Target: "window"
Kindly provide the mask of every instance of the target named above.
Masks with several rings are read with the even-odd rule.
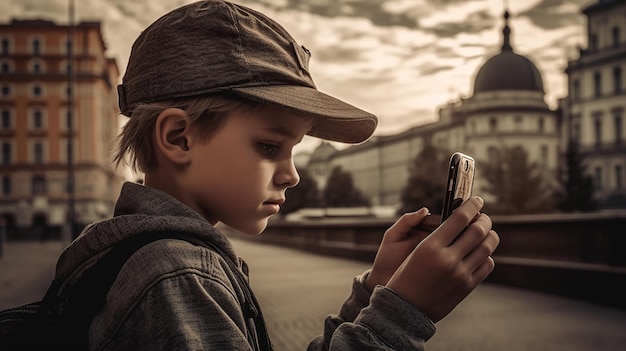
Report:
[[[496,131],[497,129],[497,119],[494,117],[492,117],[489,119],[490,131]]]
[[[600,97],[602,94],[602,80],[601,73],[599,72],[595,72],[594,75],[594,96],[596,97]]]
[[[66,114],[65,125],[65,129],[69,131],[70,129],[74,129],[73,122],[72,110],[67,110]],[[73,128],[70,128],[71,127]]]
[[[12,161],[12,155],[11,144],[8,142],[3,142],[2,145],[2,164],[7,165],[11,163]]]
[[[614,116],[614,120],[615,138],[615,143],[618,145],[622,144],[622,117],[620,114]]]
[[[590,33],[589,42],[589,49],[592,51],[596,51],[597,49],[598,38],[596,34],[592,33]]]
[[[12,184],[10,176],[6,176],[6,175],[2,177],[2,191],[3,195],[10,195],[12,192]]]
[[[2,97],[10,97],[12,92],[11,87],[9,85],[5,84],[4,86],[3,84],[1,91]]]
[[[595,143],[596,147],[600,147],[601,146],[602,138],[602,123],[601,118],[597,117],[596,117],[594,121],[594,127]]]
[[[544,133],[545,127],[545,121],[543,117],[540,117],[538,121],[538,127],[539,133]]]
[[[32,54],[35,56],[39,56],[41,53],[41,43],[39,39],[37,38],[32,41]]]
[[[2,73],[10,73],[11,71],[11,64],[7,61],[6,60],[2,62],[1,67],[0,69]]]
[[[616,165],[614,169],[615,177],[615,187],[620,190],[623,189],[624,185],[624,181],[623,176],[624,178],[622,167],[621,165]]]
[[[620,45],[620,28],[616,26],[615,25],[612,29],[612,34],[613,46],[614,48],[618,48]]]
[[[594,172],[594,188],[597,189],[602,189],[602,168],[600,167],[595,167]]]
[[[44,163],[43,156],[43,146],[41,142],[35,142],[34,146],[33,147],[33,160],[35,164],[42,164]]]
[[[42,89],[41,85],[37,84],[35,84],[32,89],[32,93],[34,97],[41,97],[43,93],[43,89]]]
[[[37,109],[33,111],[33,116],[32,125],[33,129],[38,129],[36,130],[42,129],[44,128],[43,115],[41,110]]]
[[[618,94],[622,92],[622,72],[620,67],[615,67],[613,71],[614,89],[614,94]]]
[[[572,84],[573,96],[576,100],[580,99],[580,84],[579,80],[575,79]]]
[[[35,176],[32,180],[32,191],[33,195],[38,195],[45,194],[46,192],[46,181],[44,177],[40,176]]]
[[[9,55],[10,51],[10,43],[9,39],[5,38],[3,38],[1,42],[1,45],[2,55]]]
[[[0,118],[1,118],[0,125],[0,129],[4,130],[8,130],[12,128],[12,124],[11,111],[9,110],[2,110]]]
[[[571,136],[571,140],[575,142],[576,144],[580,145],[581,137],[580,119],[579,117],[575,117],[572,123]]]
[[[517,130],[521,130],[522,128],[523,120],[522,116],[518,115],[515,115],[514,118],[515,129]]]

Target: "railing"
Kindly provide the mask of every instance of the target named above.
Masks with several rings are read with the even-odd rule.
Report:
[[[626,309],[626,211],[611,212],[525,216],[493,216],[494,227],[502,240],[494,255],[497,267],[487,280],[496,283],[542,291]],[[266,232],[254,240],[325,254],[372,262],[384,231],[393,223],[393,219],[357,218],[332,218],[334,219],[291,222],[278,220],[272,221]]]

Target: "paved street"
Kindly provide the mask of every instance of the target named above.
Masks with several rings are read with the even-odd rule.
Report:
[[[626,312],[562,298],[484,283],[445,319],[437,324],[438,331],[426,346],[429,351],[479,350],[484,351],[548,350],[553,351],[622,350],[626,349]],[[321,333],[323,320],[327,314],[336,312],[349,291],[352,278],[369,267],[364,263],[315,255],[285,248],[257,244],[247,241],[233,240],[237,251],[251,266],[251,283],[263,308],[276,350],[305,350],[309,340]],[[60,242],[31,243],[9,243],[0,262],[0,309],[34,300],[40,298],[51,279],[56,258],[63,248]]]

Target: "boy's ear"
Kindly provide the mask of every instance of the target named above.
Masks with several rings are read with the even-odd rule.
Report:
[[[171,162],[178,165],[183,165],[189,162],[189,142],[191,122],[188,115],[184,110],[177,108],[168,108],[160,113],[156,120],[155,127],[155,143],[161,154]]]

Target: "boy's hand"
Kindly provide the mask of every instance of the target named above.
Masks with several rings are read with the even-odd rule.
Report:
[[[480,197],[473,197],[455,210],[451,216],[433,232],[419,243],[389,280],[387,286],[418,308],[435,322],[439,321],[449,313],[481,282],[490,274],[495,265],[491,255],[499,244],[499,237],[492,229],[492,223],[488,215],[478,213],[484,204]],[[398,256],[404,257],[404,252],[399,252]]]
[[[385,233],[373,264],[372,270],[364,283],[367,289],[371,291],[378,285],[386,285],[391,277],[406,258],[415,248],[430,232],[420,230],[415,228],[428,216],[428,209],[423,208],[415,212],[407,213],[401,216]]]

